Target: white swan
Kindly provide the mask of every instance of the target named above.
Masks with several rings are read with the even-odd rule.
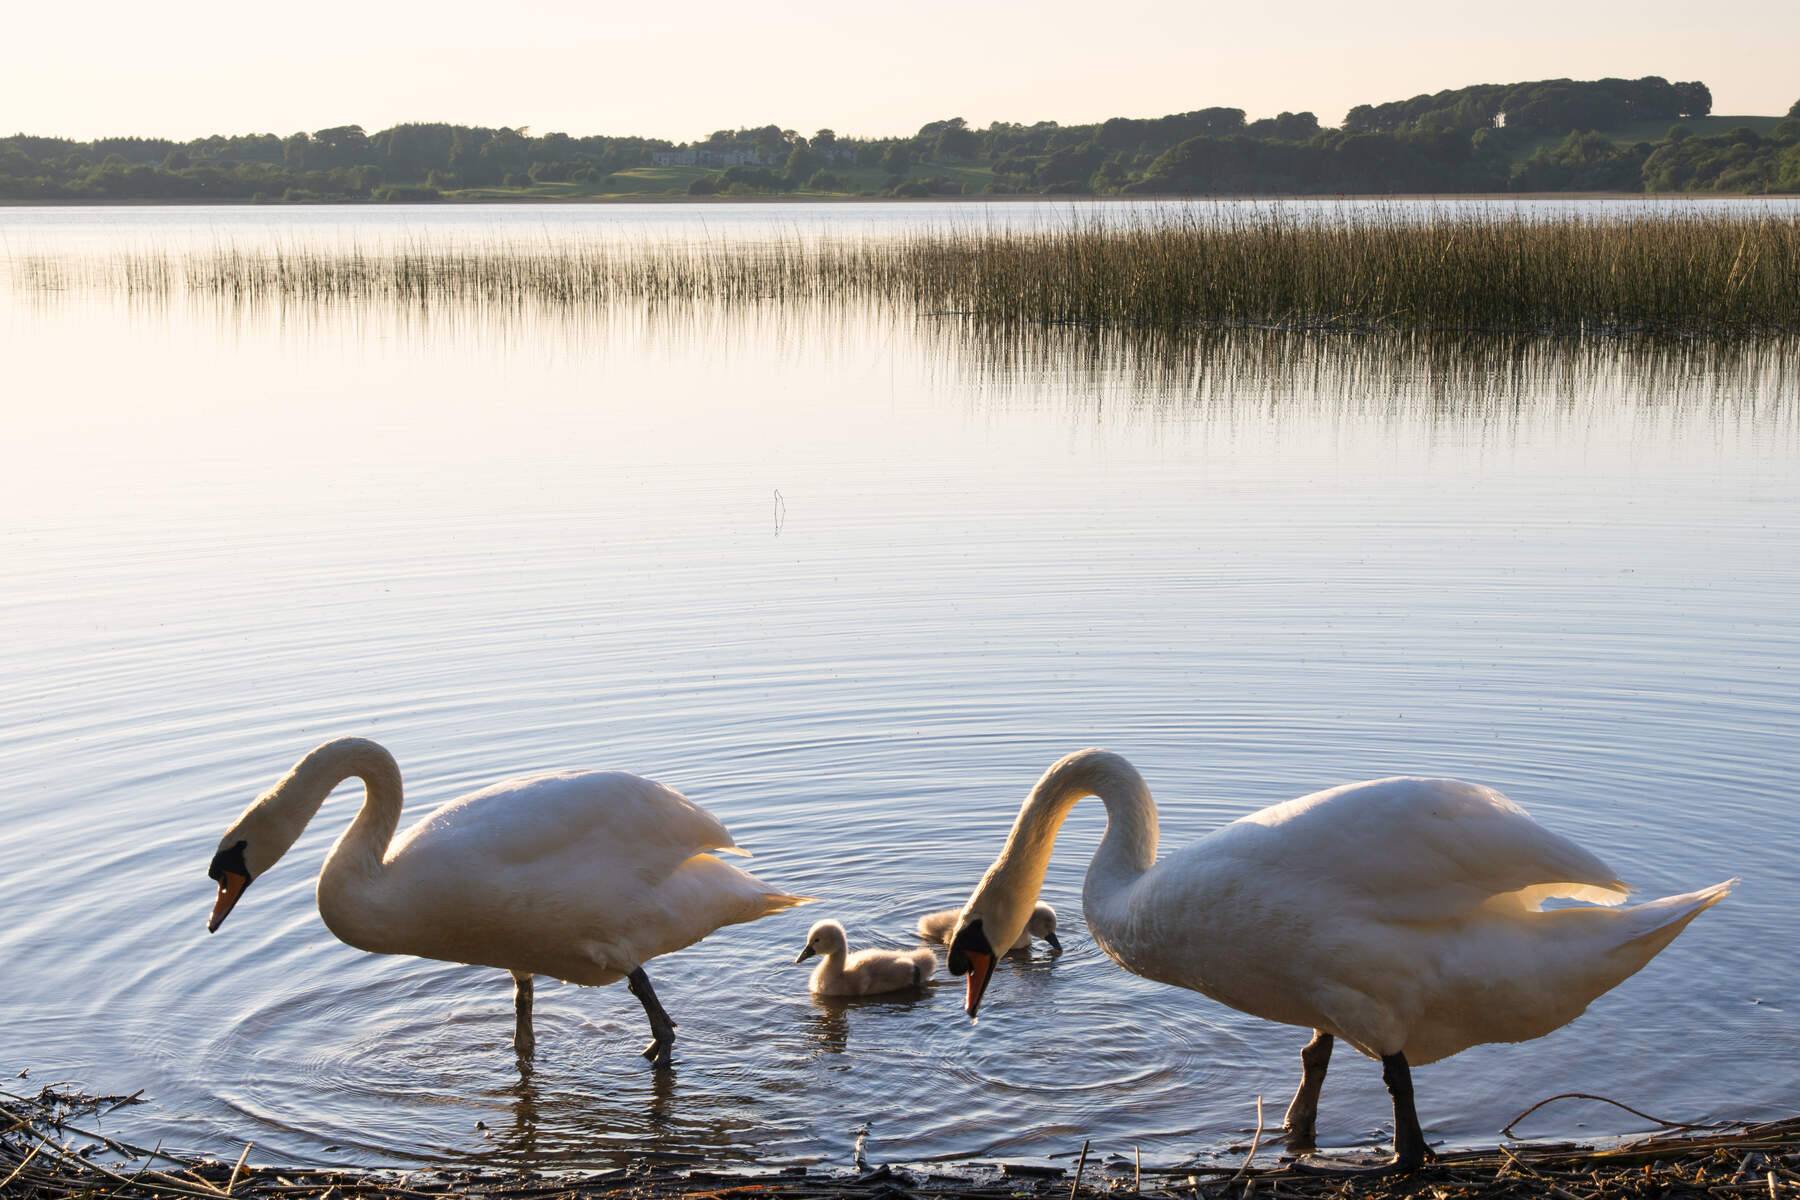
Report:
[[[1251,813],[1157,863],[1157,813],[1144,779],[1124,758],[1101,750],[1083,750],[1054,763],[1025,800],[1003,849],[963,908],[948,960],[952,975],[969,974],[966,1011],[974,1017],[994,967],[994,946],[1011,946],[1028,920],[1062,821],[1079,798],[1097,794],[1107,806],[1107,827],[1087,872],[1082,900],[1089,931],[1110,959],[1137,975],[1195,990],[1252,1015],[1317,1031],[1302,1055],[1303,1079],[1284,1120],[1290,1146],[1312,1149],[1318,1095],[1335,1037],[1381,1062],[1395,1112],[1395,1168],[1414,1168],[1430,1156],[1414,1108],[1409,1066],[1432,1062],[1478,1043],[1520,1041],[1544,1035],[1579,1016],[1591,1001],[1641,968],[1700,912],[1724,897],[1738,881],[1627,907],[1539,909],[1552,896],[1620,906],[1628,889],[1598,858],[1535,823],[1520,807],[1488,788],[1452,780],[1396,778],[1344,785]]]
[[[807,901],[774,889],[706,851],[745,854],[718,820],[667,786],[624,773],[558,772],[503,782],[448,802],[393,840],[402,805],[402,777],[393,756],[373,741],[348,736],[320,745],[246,809],[225,833],[208,871],[219,887],[208,930],[216,931],[251,881],[261,877],[289,849],[329,793],[349,776],[362,779],[366,794],[360,812],[325,860],[316,888],[319,913],[334,936],[358,949],[494,967],[511,972],[515,982],[515,1045],[522,1054],[532,1051],[532,979],[537,973],[596,987],[625,978],[647,1013],[653,1036],[643,1055],[657,1065],[667,1065],[676,1028],[658,1001],[642,966],[651,958],[690,945],[721,926],[750,921]]]
[[[1024,929],[1009,948],[1009,952],[1027,949],[1033,936],[1043,940],[1056,952],[1062,949],[1057,933],[1057,920],[1054,908],[1046,902],[1039,901],[1035,905]],[[916,931],[921,938],[947,944],[954,936],[961,913],[959,909],[946,909],[922,915],[917,922]]]
[[[810,990],[817,994],[839,996],[872,995],[919,987],[930,979],[935,969],[935,954],[926,948],[903,951],[867,949],[848,955],[847,937],[843,926],[835,920],[824,920],[812,925],[806,944],[795,960],[796,965],[818,954],[822,959],[810,976]]]

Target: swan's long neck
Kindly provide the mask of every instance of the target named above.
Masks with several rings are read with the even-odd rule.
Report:
[[[381,745],[363,738],[341,738],[320,746],[304,756],[286,776],[252,806],[284,839],[277,848],[277,855],[291,845],[331,792],[353,776],[363,781],[366,795],[358,814],[330,852],[318,878],[317,901],[325,923],[339,939],[365,949],[380,950],[380,922],[376,918],[380,903],[376,887],[381,879],[385,854],[396,830],[403,802],[402,776],[394,759]]]
[[[1084,888],[1084,905],[1093,923],[1095,910],[1128,888],[1155,863],[1158,834],[1156,809],[1146,784],[1133,766],[1117,754],[1091,749],[1072,754],[1052,765],[1023,803],[1003,849],[964,909],[964,919],[981,916],[989,943],[1002,948],[1012,945],[1026,926],[1036,902],[1059,830],[1076,802],[1089,795],[1100,796],[1107,809],[1108,825],[1090,866]]]
[[[342,738],[321,745],[303,757],[293,769],[253,805],[282,837],[277,855],[291,846],[332,791],[347,778],[359,777],[365,784],[365,802],[347,832],[337,842],[327,862],[355,869],[377,870],[398,824],[403,798],[400,770],[392,756],[379,744],[362,738]]]

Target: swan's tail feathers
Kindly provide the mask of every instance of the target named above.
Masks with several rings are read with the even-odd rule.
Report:
[[[1661,898],[1615,911],[1614,915],[1624,926],[1605,958],[1619,974],[1614,984],[1640,969],[1672,942],[1696,916],[1724,898],[1739,882],[1734,879],[1693,892]]]
[[[765,915],[794,908],[805,904],[817,902],[819,898],[789,894],[777,891],[767,891],[761,894],[761,898],[765,906]]]
[[[1735,877],[1721,883],[1693,892],[1657,899],[1634,907],[1628,912],[1638,919],[1639,927],[1631,940],[1654,939],[1658,949],[1669,942],[1697,915],[1726,897],[1741,880]]]

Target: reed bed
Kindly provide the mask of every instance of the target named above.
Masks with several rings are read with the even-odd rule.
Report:
[[[696,1156],[653,1152],[626,1166],[591,1174],[526,1172],[477,1167],[382,1172],[248,1164],[249,1144],[235,1163],[132,1146],[94,1131],[109,1112],[138,1098],[71,1094],[45,1087],[32,1098],[0,1092],[0,1196],[13,1200],[409,1200],[421,1197],[472,1197],[505,1200],[1051,1200],[1128,1196],[1170,1200],[1400,1200],[1787,1200],[1800,1195],[1800,1117],[1721,1129],[1657,1122],[1678,1131],[1607,1147],[1523,1144],[1447,1154],[1421,1172],[1391,1176],[1302,1173],[1285,1160],[1256,1165],[1257,1145],[1242,1160],[1218,1165],[1146,1168],[1134,1153],[1090,1154],[1084,1143],[1072,1179],[1066,1168],[973,1162],[938,1165],[930,1169],[859,1165],[852,1173],[801,1168],[717,1170]]]
[[[138,251],[75,263],[28,256],[12,264],[13,279],[39,291],[98,286],[149,298],[191,293],[224,299],[359,303],[592,306],[624,302],[725,304],[883,299],[928,314],[958,314],[988,326],[1059,325],[1185,330],[1195,327],[1537,333],[1634,333],[1724,337],[1800,332],[1800,217],[1768,213],[1669,213],[1523,220],[1512,214],[1384,212],[1322,219],[1271,212],[1229,219],[1178,209],[1128,223],[1087,220],[1054,230],[927,231],[881,239],[801,238],[749,243],[627,243],[565,239],[514,244],[410,243],[406,245]]]
[[[1752,334],[1800,330],[1800,219],[1769,215],[1678,215],[1526,221],[1474,215],[1409,221],[1395,216],[1311,223],[1276,214],[1225,224],[1184,217],[1139,228],[1088,227],[1021,237],[952,237],[923,239],[908,246],[906,271],[920,300],[963,310],[991,324],[1043,323],[1170,328],[1198,325],[1343,329],[1580,333]]]

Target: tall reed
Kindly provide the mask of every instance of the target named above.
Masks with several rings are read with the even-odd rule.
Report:
[[[141,251],[69,265],[28,257],[11,265],[14,282],[45,288],[107,286],[140,296],[184,291],[225,298],[342,302],[592,305],[624,301],[727,303],[877,299],[908,304],[925,313],[960,313],[985,325],[1060,324],[1176,330],[1195,326],[1523,332],[1630,332],[1721,336],[1800,331],[1800,218],[1768,213],[1681,213],[1527,220],[1504,213],[1443,215],[1398,208],[1326,220],[1275,211],[1219,220],[1209,210],[1175,209],[1128,223],[1086,219],[1057,229],[920,232],[889,238],[794,238],[752,243],[660,242],[640,244],[564,239],[519,243],[413,242],[392,246],[220,248],[188,252]]]

